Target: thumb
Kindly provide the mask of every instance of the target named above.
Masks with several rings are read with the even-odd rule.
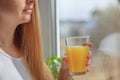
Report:
[[[68,69],[67,62],[67,58],[65,57],[63,57],[62,62],[61,68]]]

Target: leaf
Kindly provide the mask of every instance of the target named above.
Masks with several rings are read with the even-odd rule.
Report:
[[[61,65],[62,59],[58,57],[55,55],[52,56],[46,59],[48,60],[45,61],[48,66],[53,74],[55,78],[56,79],[57,79],[59,72],[60,67]]]

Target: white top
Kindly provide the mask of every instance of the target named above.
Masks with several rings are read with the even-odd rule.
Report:
[[[30,75],[26,69],[21,59],[22,58],[16,58],[12,57],[6,53],[2,50],[0,48],[0,80],[32,80],[32,77],[31,79]]]

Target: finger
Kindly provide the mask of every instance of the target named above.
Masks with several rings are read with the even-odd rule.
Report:
[[[91,65],[90,64],[89,61],[86,65],[87,67]]]
[[[87,56],[88,61],[90,59],[91,59],[92,56],[90,52],[89,52]]]
[[[90,60],[91,56],[92,55],[88,54],[87,59],[87,61],[86,66],[90,66],[91,62],[91,58]]]
[[[69,72],[69,68],[68,69],[67,58],[66,57],[63,57],[63,59],[62,59],[62,64],[60,69],[60,71],[62,71],[65,77],[66,76],[68,79],[67,80],[69,79],[70,80],[72,78],[73,75],[70,74],[70,72]],[[65,74],[64,73],[65,73]],[[70,78],[70,79],[69,79]],[[65,80],[66,80],[66,79]]]
[[[88,66],[87,67],[87,72],[91,71],[90,70]]]
[[[67,64],[67,58],[65,57],[63,57],[62,62],[62,64]]]
[[[67,59],[66,57],[63,57],[62,62],[61,68],[67,70],[68,70]]]
[[[87,72],[89,72],[90,71],[87,67]]]
[[[87,67],[87,72],[89,72],[89,70],[90,72],[89,67],[91,63],[91,61],[90,59],[86,65]]]
[[[84,43],[83,46],[89,46],[89,48],[93,47],[93,45],[90,41],[89,43]]]

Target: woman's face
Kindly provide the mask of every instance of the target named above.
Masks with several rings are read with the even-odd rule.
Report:
[[[30,21],[31,19],[31,15],[32,11],[35,1],[36,0],[0,0],[0,15],[3,14],[1,15],[6,17],[5,18],[9,19],[14,21],[18,24],[26,23]]]

